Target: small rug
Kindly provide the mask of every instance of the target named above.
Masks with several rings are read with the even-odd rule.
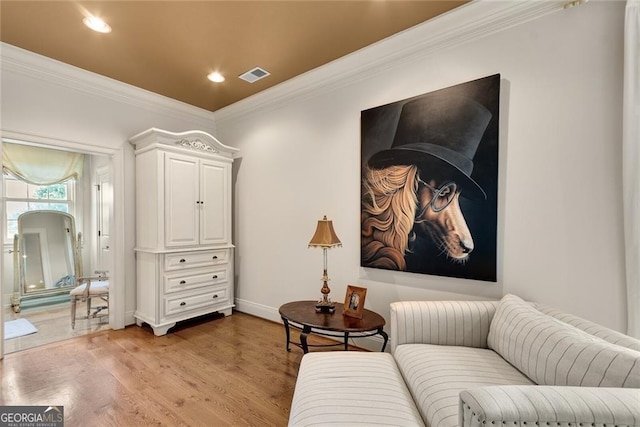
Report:
[[[5,339],[9,339],[31,334],[38,332],[37,328],[26,319],[21,318],[19,319],[5,322],[4,337]]]

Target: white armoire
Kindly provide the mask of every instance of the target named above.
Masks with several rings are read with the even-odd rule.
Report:
[[[155,335],[163,335],[179,321],[215,312],[230,315],[234,306],[234,281],[231,203],[231,168],[236,149],[225,145],[206,132],[192,131],[178,133],[152,128],[129,139],[135,147],[136,171],[136,233],[137,299],[135,316],[138,327],[147,322],[153,329]]]

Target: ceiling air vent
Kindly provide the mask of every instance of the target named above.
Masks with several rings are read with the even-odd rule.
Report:
[[[254,83],[254,82],[270,75],[271,74],[267,71],[259,67],[255,67],[255,68],[239,76],[239,78],[244,80],[250,83]]]

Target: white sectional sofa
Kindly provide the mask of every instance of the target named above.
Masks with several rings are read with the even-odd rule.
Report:
[[[437,426],[560,426],[565,427],[640,426],[640,341],[585,320],[550,308],[526,302],[512,294],[499,301],[416,301],[392,303],[390,314],[390,353],[344,352],[316,352],[305,355],[302,360],[294,394],[289,422],[290,426],[350,425]]]

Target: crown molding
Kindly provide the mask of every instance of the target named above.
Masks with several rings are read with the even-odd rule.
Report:
[[[0,46],[0,69],[2,73],[11,72],[59,85],[86,93],[147,110],[152,110],[156,113],[161,114],[191,122],[198,127],[214,127],[215,123],[212,112],[106,77],[2,42]]]
[[[299,100],[312,97],[319,93],[339,89],[394,68],[400,67],[444,49],[448,49],[507,29],[561,10],[565,2],[555,0],[537,1],[507,1],[477,0],[371,45],[242,100],[213,113],[217,124],[239,120],[252,113],[268,108],[275,108],[295,99]]]
[[[214,127],[221,122],[238,120],[247,115],[265,108],[273,108],[296,99],[304,99],[325,91],[338,89],[443,50],[513,27],[563,9],[564,2],[555,0],[537,1],[533,0],[513,1],[475,0],[457,9],[425,22],[325,65],[307,72],[217,111],[212,112],[88,71],[61,62],[5,43],[0,41],[0,71],[24,75],[90,94],[194,123],[195,127]]]

